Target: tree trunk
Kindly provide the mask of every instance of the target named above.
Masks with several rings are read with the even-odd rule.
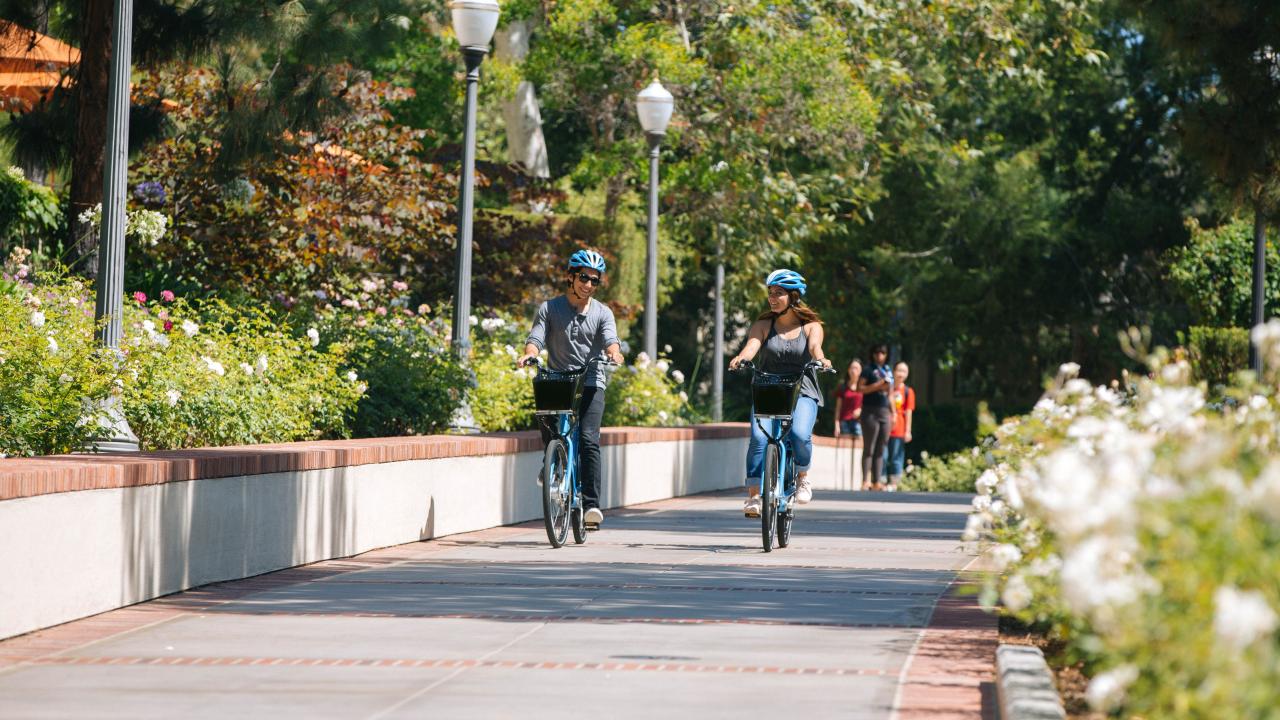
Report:
[[[112,0],[85,0],[80,62],[76,74],[77,117],[71,180],[68,226],[71,234],[70,243],[76,250],[76,264],[90,278],[96,275],[97,231],[91,227],[82,227],[78,219],[79,215],[102,201],[103,191],[109,76],[112,41],[112,27],[114,4]]]

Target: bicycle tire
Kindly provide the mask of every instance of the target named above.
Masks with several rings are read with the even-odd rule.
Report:
[[[778,513],[777,528],[777,544],[779,548],[785,548],[789,546],[794,515],[794,497],[795,487],[794,456],[789,454],[787,459],[785,476],[783,480],[788,491],[792,498],[786,510]]]
[[[777,544],[779,548],[785,548],[789,546],[794,515],[793,509],[789,508],[784,512],[778,513],[777,528]]]
[[[774,444],[769,444],[766,449],[762,478],[761,499],[761,522],[762,544],[765,553],[771,552],[773,548],[777,525],[777,493],[779,470],[779,449]]]
[[[568,478],[568,456],[561,438],[554,438],[549,441],[544,454],[544,467],[542,491],[544,523],[548,539],[553,548],[559,548],[565,544],[570,524],[570,494],[564,491],[563,487]]]
[[[587,539],[587,532],[584,517],[585,514],[579,502],[579,507],[575,508],[571,511],[571,525],[573,533],[573,537],[576,544],[584,544]]]

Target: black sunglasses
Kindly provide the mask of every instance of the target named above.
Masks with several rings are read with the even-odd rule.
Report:
[[[598,285],[602,282],[602,278],[598,276],[593,276],[586,273],[579,273],[576,277],[582,282],[594,285]]]

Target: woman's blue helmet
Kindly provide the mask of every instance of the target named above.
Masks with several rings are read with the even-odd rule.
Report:
[[[568,269],[572,270],[576,268],[586,268],[595,270],[603,275],[606,271],[606,264],[604,259],[598,252],[591,250],[577,250],[570,258],[568,262]]]
[[[794,290],[799,292],[802,297],[806,294],[807,286],[805,279],[797,272],[787,269],[779,269],[770,273],[767,277],[765,282],[766,286],[778,286],[788,290]]]

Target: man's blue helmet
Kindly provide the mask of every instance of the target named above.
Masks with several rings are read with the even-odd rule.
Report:
[[[766,286],[778,286],[788,290],[795,290],[799,292],[802,297],[806,294],[807,286],[805,279],[797,272],[787,269],[779,269],[770,273],[767,277],[765,282]]]
[[[572,270],[576,268],[586,268],[595,270],[603,275],[606,271],[606,264],[604,259],[599,253],[592,250],[577,250],[570,258],[568,262],[568,269]]]

